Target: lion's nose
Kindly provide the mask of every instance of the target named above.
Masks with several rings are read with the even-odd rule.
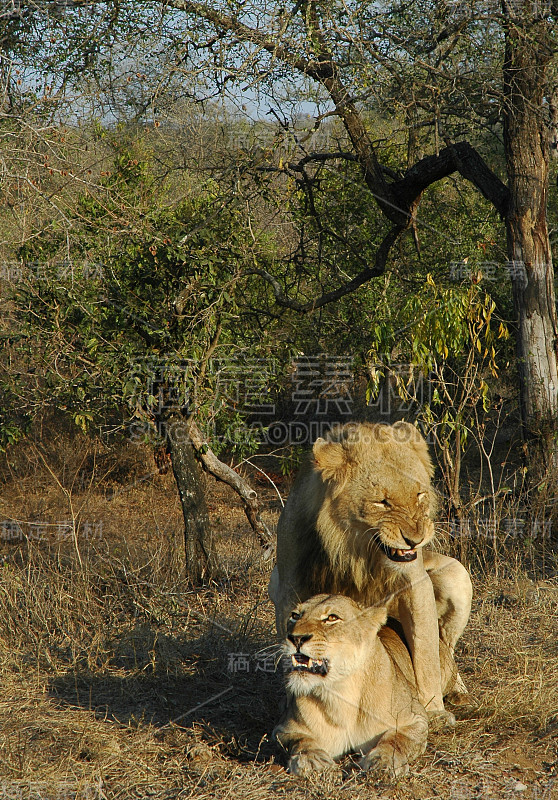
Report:
[[[299,653],[301,646],[312,638],[312,634],[310,634],[299,636],[295,636],[290,633],[287,637],[289,641],[293,644]]]
[[[417,535],[416,539],[414,540],[407,537],[402,534],[402,538],[404,539],[405,543],[409,545],[410,548],[414,548],[422,542],[424,538],[424,536]]]

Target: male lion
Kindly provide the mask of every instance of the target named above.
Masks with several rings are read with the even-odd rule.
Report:
[[[400,638],[391,628],[385,627],[387,612],[385,607],[361,608],[346,596],[321,594],[297,606],[289,619],[287,640],[283,648],[286,662],[288,706],[286,713],[274,732],[274,736],[289,753],[289,772],[299,775],[333,766],[333,760],[350,751],[361,753],[360,765],[363,769],[378,768],[392,770],[397,776],[407,773],[409,763],[423,753],[426,746],[428,727],[426,711],[417,699],[414,675],[408,651]],[[457,672],[449,649],[440,640],[440,659],[442,667],[442,684],[445,689],[453,688]]]
[[[299,474],[278,522],[277,539],[277,563],[270,580],[269,594],[275,605],[277,632],[285,637],[287,621],[294,606],[315,594],[327,592],[343,594],[366,606],[384,604],[389,594],[388,614],[400,621],[411,653],[419,698],[431,717],[438,716],[451,725],[454,721],[453,715],[444,711],[438,642],[439,636],[452,652],[469,618],[472,593],[471,582],[467,571],[456,559],[422,549],[434,536],[432,517],[435,509],[435,496],[430,482],[433,471],[426,443],[414,426],[403,421],[392,425],[347,423],[314,443],[312,460]],[[459,676],[451,698],[458,703],[467,692]]]

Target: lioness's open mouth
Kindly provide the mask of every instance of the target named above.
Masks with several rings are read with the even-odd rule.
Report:
[[[393,548],[386,545],[382,542],[380,542],[380,548],[390,560],[397,562],[411,562],[417,558],[417,551],[414,549],[408,549],[406,550]]]
[[[291,655],[291,663],[289,671],[305,672],[307,673],[319,675],[326,675],[328,670],[328,664],[326,659],[313,659],[301,653],[295,653]]]

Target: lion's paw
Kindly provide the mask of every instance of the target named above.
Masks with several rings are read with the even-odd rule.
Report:
[[[371,770],[378,771],[386,771],[391,773],[397,777],[401,777],[405,775],[409,772],[409,764],[406,758],[395,749],[385,750],[378,747],[373,749],[359,760],[359,766],[365,771]]]
[[[449,702],[452,706],[460,707],[473,705],[473,701],[469,692],[462,692],[456,691],[448,694],[444,699],[445,702]]]
[[[430,731],[448,731],[454,729],[456,724],[456,719],[454,714],[443,709],[433,710],[428,712],[428,722]]]
[[[288,773],[299,776],[306,776],[313,773],[335,768],[335,763],[325,751],[315,750],[316,751],[301,752],[290,757],[288,764]]]

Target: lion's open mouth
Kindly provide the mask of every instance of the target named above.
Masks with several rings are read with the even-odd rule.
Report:
[[[390,560],[397,562],[411,562],[417,558],[417,551],[414,549],[408,549],[406,550],[393,548],[386,545],[382,542],[380,542],[380,548]]]
[[[291,663],[288,668],[288,671],[293,672],[293,671],[319,675],[326,675],[328,671],[328,663],[326,659],[313,659],[301,653],[295,653],[291,655]]]

